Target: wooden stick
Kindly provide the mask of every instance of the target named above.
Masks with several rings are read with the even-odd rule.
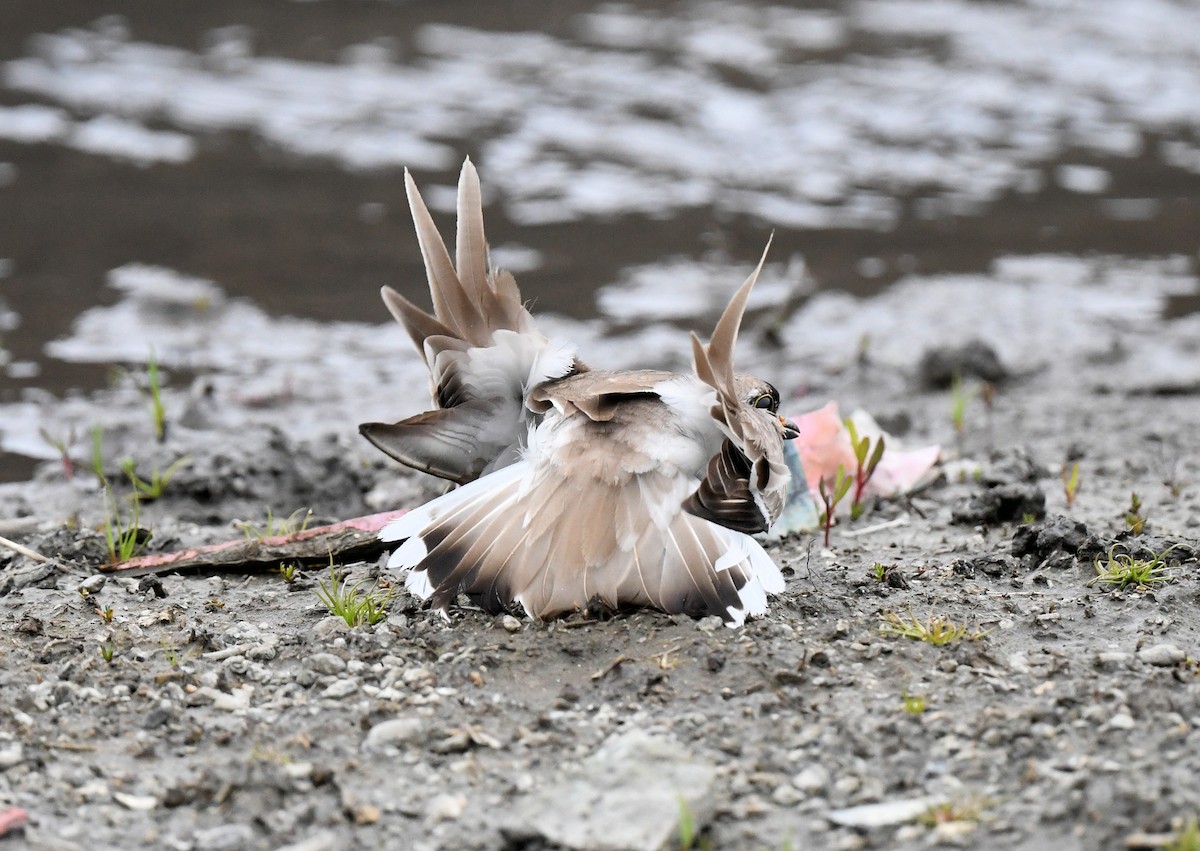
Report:
[[[289,534],[230,541],[168,553],[139,556],[120,563],[99,565],[101,572],[119,572],[132,576],[160,573],[178,570],[214,569],[239,570],[273,567],[285,561],[307,562],[326,561],[332,556],[368,558],[383,552],[385,546],[378,538],[379,531],[390,522],[404,514],[406,508],[352,519]]]
[[[35,551],[5,537],[0,536],[0,545],[38,562],[49,562],[49,558]]]

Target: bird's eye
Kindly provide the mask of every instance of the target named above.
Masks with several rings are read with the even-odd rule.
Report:
[[[762,394],[757,397],[753,403],[755,408],[769,410],[774,413],[777,409],[778,403],[770,394]]]

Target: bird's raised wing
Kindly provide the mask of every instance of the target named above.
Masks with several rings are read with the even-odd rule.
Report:
[[[773,412],[757,408],[739,395],[733,367],[733,351],[748,297],[765,262],[766,249],[758,265],[736,292],[720,318],[707,345],[692,334],[694,362],[697,377],[716,391],[717,401],[710,411],[725,439],[720,452],[711,459],[699,488],[682,505],[687,512],[733,529],[749,533],[766,531],[783,510],[791,477],[783,455],[783,439],[789,432],[789,425]]]
[[[528,429],[525,395],[542,382],[587,369],[577,361],[571,348],[550,341],[538,331],[510,273],[489,269],[478,174],[468,159],[460,174],[457,209],[456,260],[454,264],[410,174],[405,172],[406,189],[427,274],[434,313],[425,312],[389,286],[381,291],[388,310],[408,332],[430,371],[431,387],[436,409],[396,423],[364,423],[359,431],[383,452],[409,466],[462,484],[516,460],[516,449]]]

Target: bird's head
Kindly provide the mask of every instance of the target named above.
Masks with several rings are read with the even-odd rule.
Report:
[[[739,397],[744,404],[758,411],[778,428],[782,440],[789,440],[798,436],[800,430],[794,423],[779,415],[780,397],[779,391],[770,383],[751,374],[739,373],[735,375],[735,386]]]

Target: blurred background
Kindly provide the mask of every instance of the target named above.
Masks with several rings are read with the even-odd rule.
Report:
[[[628,328],[660,320],[690,326],[719,309],[775,230],[772,265],[758,306],[773,306],[779,327],[815,293],[837,289],[868,296],[912,276],[989,273],[1001,257],[1035,255],[1169,259],[1177,282],[1161,300],[1163,318],[1195,312],[1200,201],[1200,4],[1183,0],[972,2],[965,0],[862,0],[858,2],[565,2],[294,0],[6,0],[0,14],[0,404],[103,386],[108,363],[124,357],[94,341],[62,346],[82,317],[139,287],[114,271],[144,263],[189,299],[246,299],[268,316],[383,323],[377,288],[390,283],[424,304],[424,279],[404,197],[402,168],[412,169],[443,228],[451,226],[454,182],[464,155],[473,158],[483,175],[488,233],[498,263],[512,269],[536,310]],[[1,472],[11,479],[30,470],[11,445]]]

